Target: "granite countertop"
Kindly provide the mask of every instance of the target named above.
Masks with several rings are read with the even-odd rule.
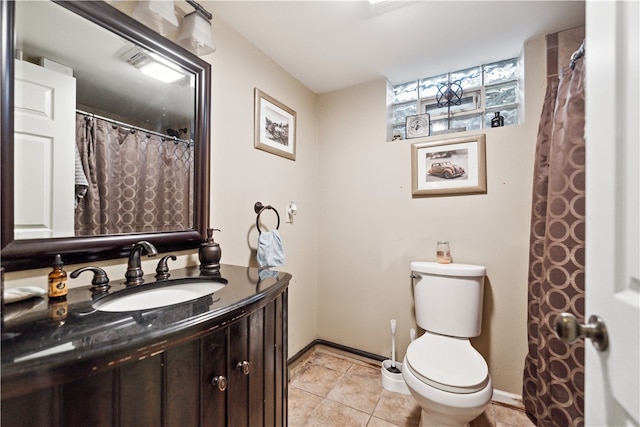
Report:
[[[226,282],[226,286],[212,294],[193,300],[159,308],[126,312],[105,312],[96,310],[92,305],[105,295],[93,296],[90,286],[69,289],[66,303],[54,303],[42,297],[6,305],[2,313],[1,354],[1,373],[3,382],[9,378],[17,378],[24,374],[90,361],[102,360],[102,364],[114,364],[110,357],[126,357],[127,352],[137,351],[141,354],[153,354],[152,351],[162,351],[162,344],[153,350],[154,343],[165,343],[194,331],[214,329],[242,315],[244,308],[258,302],[268,296],[280,294],[288,285],[291,275],[276,271],[228,265],[222,265],[219,276],[201,276],[198,266],[173,270],[168,280],[189,278]],[[131,292],[146,286],[156,286],[162,284],[152,274],[144,276],[145,283],[132,289],[126,289],[122,280],[112,281],[109,295],[121,292]],[[90,369],[99,369],[97,365]]]

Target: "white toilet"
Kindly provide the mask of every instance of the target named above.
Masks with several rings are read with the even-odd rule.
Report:
[[[480,335],[485,267],[465,264],[441,264],[433,262],[412,262],[411,267],[414,285],[415,312],[417,325],[424,329],[425,333],[408,346],[404,360],[402,375],[411,393],[422,408],[420,426],[464,426],[481,414],[490,402],[493,392],[492,385],[485,360],[470,344],[469,338]]]

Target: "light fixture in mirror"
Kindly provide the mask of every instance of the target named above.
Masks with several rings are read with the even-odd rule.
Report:
[[[174,0],[156,0],[148,1],[140,0],[136,6],[132,14],[134,18],[150,28],[164,35],[176,30],[178,27],[178,21],[175,15]]]
[[[122,59],[138,69],[143,73],[151,77],[166,83],[173,83],[185,78],[186,76],[181,70],[172,63],[157,55],[151,52],[145,51],[136,46],[123,55]]]
[[[201,56],[215,51],[215,44],[213,40],[211,24],[209,20],[199,9],[186,15],[183,22],[180,32],[176,40],[177,43],[195,54]]]

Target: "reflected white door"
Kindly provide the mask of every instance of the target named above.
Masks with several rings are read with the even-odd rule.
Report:
[[[14,136],[15,188],[15,239],[74,236],[74,206],[75,188],[74,184],[75,170],[75,109],[76,87],[75,78],[20,60],[15,60],[15,132]]]
[[[640,165],[639,135],[640,121],[640,69],[639,65],[640,35],[640,4],[636,1],[587,1],[586,8],[586,198],[586,317],[600,315],[607,326],[610,341],[608,350],[599,353],[590,343],[586,343],[585,419],[588,426],[613,426],[640,425],[640,217],[639,211],[640,185],[639,169]]]

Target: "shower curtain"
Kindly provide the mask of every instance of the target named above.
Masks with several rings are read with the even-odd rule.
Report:
[[[76,143],[84,171],[89,185],[85,196],[78,199],[75,215],[75,234],[79,236],[185,230],[193,227],[192,193],[193,185],[193,148],[184,142],[177,142],[140,131],[133,131],[101,119],[78,113],[76,117]]]
[[[530,245],[528,301],[528,354],[525,361],[523,388],[523,401],[528,415],[540,426],[584,426],[584,339],[568,345],[555,336],[552,325],[556,315],[562,312],[572,313],[584,324],[585,204],[584,73],[582,60],[577,62],[573,70],[568,66],[563,69],[559,79],[549,83],[544,102],[538,134],[534,173]]]

